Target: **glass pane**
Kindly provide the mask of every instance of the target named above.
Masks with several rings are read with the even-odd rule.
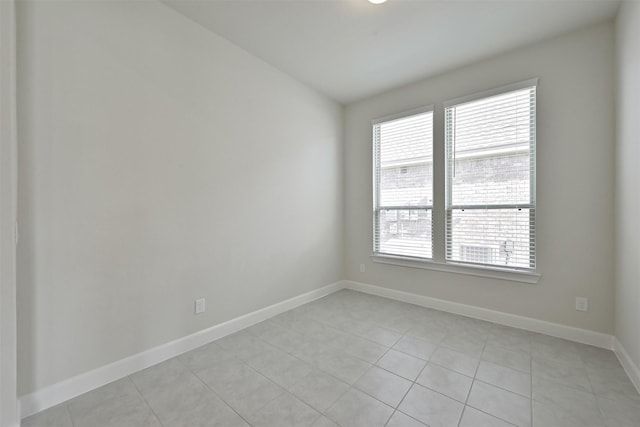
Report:
[[[447,258],[449,260],[492,265],[504,267],[533,268],[535,264],[535,259],[531,249],[534,243],[532,239],[534,228],[534,211],[529,209],[467,209],[450,211],[448,229],[450,235]]]
[[[378,125],[379,161],[379,206],[405,206],[432,205],[432,112],[427,112],[383,123]]]
[[[531,202],[531,178],[533,174],[535,133],[535,88],[529,88],[457,105],[447,109],[447,143],[449,156],[448,175],[450,182],[450,192],[448,200],[451,205],[470,205],[527,204]]]
[[[452,192],[451,205],[458,205],[528,204],[531,198],[530,191],[530,156],[527,152],[507,156],[491,157],[480,157],[461,159],[456,159],[455,166],[455,174],[452,178]]]
[[[432,258],[432,214],[431,210],[389,210],[381,209],[379,216],[379,234],[378,239],[379,245],[378,252],[381,253],[426,258]]]
[[[382,168],[380,176],[380,206],[428,206],[432,205],[432,190],[431,186],[432,168],[432,163],[423,163],[423,164],[399,167]]]

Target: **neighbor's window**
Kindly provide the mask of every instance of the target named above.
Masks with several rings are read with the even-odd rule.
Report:
[[[374,254],[380,254],[432,259],[433,162],[433,110],[429,108],[389,118],[384,118],[373,122],[374,168]]]
[[[483,266],[504,267],[512,269],[535,270],[536,263],[535,220],[535,172],[536,118],[536,85],[517,90],[445,106],[446,198],[446,261]]]

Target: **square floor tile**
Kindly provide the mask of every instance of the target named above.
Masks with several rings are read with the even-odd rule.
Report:
[[[463,404],[443,395],[416,384],[414,384],[398,408],[399,410],[431,427],[444,427],[457,426],[464,407]]]
[[[356,357],[370,363],[375,363],[383,355],[388,351],[388,347],[382,345],[363,338],[355,337],[351,337],[348,343],[342,349],[348,354]]]
[[[127,377],[108,384],[86,393],[68,401],[68,406],[72,417],[91,410],[112,400],[117,399],[129,399],[134,401],[140,396],[133,382]]]
[[[268,359],[268,363],[256,363],[255,368],[263,375],[282,387],[288,388],[292,386],[308,374],[314,369],[313,366],[294,357],[283,353],[276,358],[272,359]],[[251,360],[247,363],[251,364]]]
[[[610,366],[609,367],[597,369],[590,368],[586,368],[589,380],[595,394],[601,397],[613,400],[619,400],[631,405],[640,406],[640,396],[622,367]]]
[[[395,408],[400,402],[413,383],[412,382],[380,368],[373,366],[354,384],[356,388]]]
[[[217,363],[235,358],[235,356],[230,352],[224,349],[214,342],[203,346],[178,356],[178,359],[189,369],[195,372],[204,369],[208,368]]]
[[[254,370],[247,365],[243,364],[233,364],[229,363],[207,369],[198,373],[198,377],[219,394],[226,403],[242,416],[246,418],[262,407],[268,402],[283,393],[283,389]]]
[[[251,416],[251,424],[255,427],[304,427],[311,426],[321,416],[318,412],[288,393],[285,393],[265,405]]]
[[[355,427],[380,427],[384,426],[391,416],[394,410],[389,406],[360,391],[354,389],[350,389],[327,410],[325,415],[332,420],[342,426]]]
[[[564,384],[584,391],[593,392],[588,376],[587,372],[584,366],[558,359],[557,360],[540,358],[534,358],[532,361],[532,373],[534,377],[540,377]]]
[[[145,394],[145,399],[165,427],[180,427],[203,426],[217,427],[238,426],[247,426],[246,422],[196,377],[194,375],[177,378],[172,384],[161,388],[156,387]]]
[[[531,344],[531,354],[534,359],[541,358],[557,360],[561,360],[568,363],[575,364],[583,364],[579,354],[571,344],[567,341],[558,339],[558,341],[539,342],[534,340]]]
[[[261,354],[267,349],[271,347],[271,345],[248,332],[243,330],[219,339],[214,343],[243,360],[248,360]]]
[[[522,427],[527,427],[531,425],[531,399],[519,395],[479,381],[475,381],[472,387],[467,403],[468,405],[494,416]]]
[[[457,351],[442,347],[439,347],[431,357],[430,362],[451,369],[464,375],[472,377],[474,376],[479,363],[479,359]]]
[[[598,405],[605,419],[607,427],[636,427],[639,425],[640,415],[640,407],[633,405],[629,405],[619,401],[611,400],[604,398],[597,398]]]
[[[328,408],[349,389],[349,385],[319,370],[315,370],[288,389],[291,393],[317,410],[323,412]]]
[[[193,376],[192,372],[181,362],[177,359],[173,358],[138,372],[130,376],[131,379],[140,393],[144,396],[149,393],[157,389],[161,389],[171,385],[178,379],[189,376]]]
[[[464,375],[440,366],[429,363],[424,369],[416,381],[419,384],[459,401],[463,403],[466,401],[473,379]]]
[[[328,418],[323,415],[322,415],[313,423],[312,427],[340,427],[335,423]]]
[[[513,427],[513,424],[507,422],[466,405],[459,427]],[[551,427],[551,424],[546,427]]]
[[[425,427],[425,424],[418,421],[399,411],[395,411],[385,427]]]
[[[527,397],[531,397],[531,375],[526,373],[509,368],[486,361],[481,361],[478,370],[476,374],[476,378],[490,384],[503,388],[507,390]]]
[[[405,335],[408,336],[426,341],[435,345],[437,345],[445,338],[447,334],[440,325],[424,324],[420,324],[407,331]]]
[[[448,335],[440,342],[440,346],[452,349],[471,356],[474,358],[480,358],[485,344],[485,340],[478,336],[470,336]]]
[[[516,351],[487,343],[485,346],[481,359],[503,366],[518,370],[527,373],[531,373],[531,358],[530,354],[523,351]]]
[[[402,336],[402,334],[380,327],[374,326],[371,327],[362,334],[362,336],[372,341],[387,347],[392,347]]]
[[[530,337],[527,332],[517,330],[513,328],[504,329],[505,327],[496,328],[495,325],[488,337],[486,344],[489,345],[501,347],[508,350],[524,352],[530,355],[531,349],[531,344]]]
[[[569,408],[563,407],[550,403],[535,401],[533,403],[533,427],[540,427],[558,426],[565,427],[605,427],[604,421],[596,405],[592,406],[585,411],[574,408]]]
[[[426,361],[393,349],[390,349],[383,357],[378,360],[377,365],[391,372],[410,380],[415,380],[426,364]]]
[[[20,425],[23,427],[73,427],[72,421],[66,404],[62,404],[40,412],[25,419],[23,419]]]
[[[592,408],[596,406],[596,399],[594,394],[581,390],[550,380],[534,377],[532,386],[533,394],[533,399],[545,403],[552,403],[565,408],[575,408],[581,411],[583,407],[590,407]]]
[[[139,394],[134,396],[125,396],[114,398],[98,403],[92,407],[81,410],[76,409],[71,411],[72,418],[74,427],[94,427],[98,426],[103,427],[161,427],[160,423],[149,407]]]
[[[437,346],[428,342],[413,338],[405,336],[396,343],[393,348],[416,357],[420,358],[427,361],[436,350]]]
[[[318,368],[349,384],[352,384],[360,378],[371,366],[372,365],[354,357],[345,354],[335,353],[329,353],[318,358],[316,363]]]

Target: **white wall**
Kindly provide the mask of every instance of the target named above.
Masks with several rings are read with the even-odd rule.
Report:
[[[346,272],[348,279],[606,333],[613,333],[613,213],[614,105],[613,94],[614,64],[613,25],[609,22],[509,53],[384,93],[347,106],[345,116],[345,181]],[[375,263],[371,263],[372,237],[371,119],[435,103],[435,139],[442,141],[443,115],[441,102],[445,100],[531,78],[539,77],[538,95],[537,162],[537,209],[536,213],[538,270],[543,276],[536,285]],[[435,193],[436,209],[442,209],[444,201],[444,171],[436,169],[435,184],[439,191]],[[589,297],[589,312],[575,312],[575,296]],[[444,156],[443,147],[438,146],[434,155]],[[366,273],[359,273],[359,263],[365,263]]]
[[[16,97],[15,4],[12,0],[0,2],[0,423],[1,427],[17,426],[19,422],[16,391],[17,383],[16,349],[17,345],[16,306],[16,249],[14,236],[16,216],[17,175],[16,112]]]
[[[20,222],[18,319],[19,391],[21,395],[221,322],[336,281],[343,278],[342,211],[342,107],[157,2],[20,2],[18,10],[19,124],[19,218]],[[207,299],[207,313],[193,316],[193,301],[201,296]]]
[[[619,12],[616,25],[617,69],[617,86],[616,109],[617,116],[616,173],[616,243],[615,247],[616,263],[616,307],[615,326],[616,336],[636,365],[640,367],[640,227],[638,221],[640,209],[640,64],[640,2],[624,2]]]

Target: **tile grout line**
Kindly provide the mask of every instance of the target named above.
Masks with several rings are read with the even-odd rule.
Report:
[[[73,417],[71,413],[71,411],[67,402],[64,403],[66,410],[67,414],[68,413],[70,421],[71,421],[71,426],[74,427],[75,427],[75,422]]]
[[[184,364],[178,357],[175,358],[184,365],[186,369],[202,384],[208,389],[224,403],[228,407],[237,415],[250,426],[254,426],[243,416],[231,405],[217,392],[211,387],[194,371],[189,367]],[[235,358],[239,360],[238,357],[234,355]]]
[[[133,386],[136,390],[138,394],[142,399],[151,412],[155,417],[160,425],[164,427],[165,425],[162,421],[161,419],[151,406],[140,390],[135,382],[131,377],[129,374],[126,378],[131,382]]]
[[[488,338],[488,334],[487,337],[484,341],[483,345],[482,350],[478,359],[478,363],[475,370],[471,385],[468,392],[464,403],[463,410],[458,421],[458,427],[460,426],[464,412],[466,409],[468,405],[468,401],[472,391],[474,385],[476,380],[478,370],[482,361],[482,356],[484,353],[486,346],[486,345]]]

